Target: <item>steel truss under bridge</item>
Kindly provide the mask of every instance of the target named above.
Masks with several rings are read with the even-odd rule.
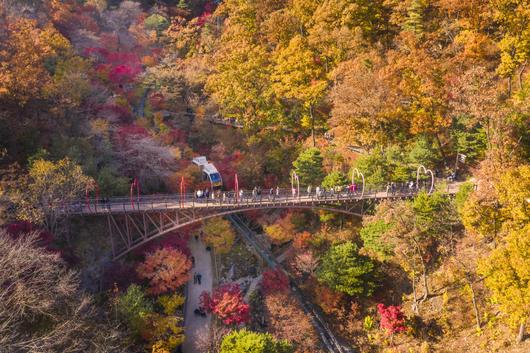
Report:
[[[206,198],[198,198],[193,194],[161,195],[141,196],[137,194],[128,198],[113,198],[104,200],[94,199],[78,200],[67,204],[53,205],[50,210],[57,217],[79,216],[94,217],[106,217],[114,260],[119,258],[152,240],[174,231],[204,220],[255,210],[280,209],[308,209],[335,212],[353,216],[360,216],[374,208],[375,204],[382,200],[391,199],[410,198],[417,194],[422,188],[409,189],[405,187],[397,190],[380,189],[357,191],[325,192],[301,193],[299,189],[274,189],[270,192],[253,193],[220,192]],[[457,187],[448,187],[449,194],[456,192]]]

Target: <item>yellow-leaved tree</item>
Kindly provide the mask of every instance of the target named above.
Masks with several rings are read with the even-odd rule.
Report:
[[[41,159],[39,159],[31,162],[27,183],[18,200],[15,200],[17,207],[17,218],[36,224],[43,224],[53,231],[55,221],[54,213],[48,212],[52,206],[59,206],[67,203],[82,196],[88,186],[93,183],[93,179],[85,175],[80,166],[67,158],[55,162]]]
[[[221,254],[229,252],[233,245],[235,240],[235,233],[228,221],[222,218],[213,218],[204,222],[202,227],[202,231],[204,234],[204,241],[209,245],[213,247],[217,252]]]
[[[503,313],[507,315],[508,322],[514,326],[519,326],[519,331],[517,341],[522,341],[525,331],[525,325],[530,315],[530,224],[527,224],[525,227],[511,232],[506,236],[504,244],[493,251],[490,255],[479,262],[479,273],[485,277],[485,283],[491,292],[491,298],[494,303],[498,304]]]
[[[45,98],[49,92],[51,77],[49,70],[45,67],[47,60],[67,54],[71,49],[69,42],[50,24],[40,28],[35,20],[25,19],[20,19],[7,24],[7,38],[0,48],[0,100],[8,99],[22,106],[32,99]]]
[[[277,49],[274,69],[271,78],[272,82],[272,88],[277,96],[290,100],[295,100],[300,104],[302,113],[301,120],[301,127],[310,130],[312,135],[313,145],[315,147],[315,129],[318,123],[316,120],[318,114],[315,109],[322,99],[327,88],[326,72],[318,53],[314,52],[304,37],[297,35],[290,40],[288,47]]]
[[[530,193],[530,166],[526,165],[522,165],[517,167],[512,167],[500,175],[495,175],[499,172],[492,173],[488,173],[487,177],[482,179],[478,186],[478,190],[470,195],[465,202],[461,212],[462,221],[467,230],[484,238],[495,238],[507,234],[507,232],[513,229],[518,229],[530,222],[530,209],[528,200]]]

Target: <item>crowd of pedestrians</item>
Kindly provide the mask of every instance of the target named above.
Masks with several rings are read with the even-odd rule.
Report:
[[[248,191],[241,189],[237,191],[211,191],[208,189],[195,191],[195,195],[198,202],[203,199],[212,200],[221,204],[228,203],[249,202],[253,202],[265,200],[270,201],[289,198],[306,197],[324,198],[333,197],[342,197],[356,195],[362,191],[358,184],[354,182],[348,185],[331,187],[326,188],[319,185],[314,188],[310,184],[304,192],[300,192],[298,188],[293,187],[282,192],[279,186],[274,187],[264,190],[259,186],[254,186],[252,190]],[[406,194],[411,194],[416,193],[418,185],[413,181],[409,181],[405,183],[390,182],[386,184],[386,191],[387,195]]]

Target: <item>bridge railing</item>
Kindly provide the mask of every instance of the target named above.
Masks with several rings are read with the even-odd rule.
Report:
[[[94,198],[74,200],[68,203],[56,204],[49,206],[52,210],[61,214],[98,214],[112,212],[127,212],[172,209],[183,209],[213,207],[258,206],[265,204],[307,203],[348,200],[366,198],[402,197],[409,196],[426,189],[426,185],[421,184],[417,187],[410,187],[404,184],[396,184],[393,189],[386,186],[376,186],[366,187],[363,194],[359,189],[353,191],[349,188],[331,189],[326,190],[321,189],[317,192],[316,188],[302,190],[298,193],[298,189],[268,189],[258,192],[251,190],[242,190],[242,194],[237,195],[232,191],[219,191],[201,197],[194,193],[181,194],[163,194],[143,195],[130,197]]]

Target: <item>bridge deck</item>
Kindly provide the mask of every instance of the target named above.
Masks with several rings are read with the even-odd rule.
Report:
[[[78,200],[67,204],[53,207],[60,214],[69,215],[73,214],[82,215],[113,214],[124,213],[153,212],[167,210],[223,210],[247,208],[269,208],[302,205],[319,205],[349,203],[362,200],[377,199],[386,199],[410,197],[418,193],[419,189],[404,189],[391,192],[384,190],[366,190],[363,194],[360,190],[354,193],[344,192],[333,193],[327,192],[321,194],[302,192],[293,194],[291,189],[281,189],[278,194],[263,193],[259,195],[253,195],[248,192],[241,197],[235,197],[234,192],[224,192],[214,197],[198,198],[191,194],[182,195],[159,195],[141,196],[130,198],[112,198],[105,200],[90,199],[86,200]],[[447,193],[454,194],[458,189],[457,183],[448,184]]]
[[[93,216],[106,216],[114,259],[118,259],[134,249],[156,238],[193,224],[210,218],[229,215],[254,209],[291,208],[315,209],[360,216],[378,200],[404,198],[409,198],[417,194],[421,190],[404,188],[389,192],[385,190],[377,189],[360,191],[353,193],[345,191],[337,193],[328,192],[319,194],[303,192],[299,193],[290,189],[282,189],[272,194],[268,192],[257,195],[251,192],[245,192],[242,198],[236,197],[234,192],[224,192],[214,198],[196,198],[193,194],[179,195],[159,195],[141,196],[137,195],[130,198],[114,198],[102,200],[94,199],[79,200],[54,206],[51,210],[56,216],[68,217],[70,215]],[[459,184],[453,183],[448,185],[446,191],[450,194],[454,194],[458,189]]]

